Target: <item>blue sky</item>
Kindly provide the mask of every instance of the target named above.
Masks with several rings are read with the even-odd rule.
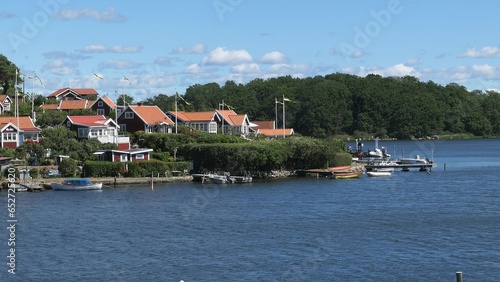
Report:
[[[9,1],[0,7],[0,52],[19,67],[23,73],[30,75],[35,71],[45,86],[27,79],[25,87],[34,89],[36,93],[46,95],[62,87],[82,88],[87,87],[95,88],[100,94],[115,98],[115,91],[132,96],[136,103],[161,93],[173,95],[176,91],[183,94],[190,85],[216,82],[222,85],[228,80],[244,84],[256,78],[268,78],[286,75],[297,77],[309,77],[339,72],[363,76],[374,73],[384,76],[416,76],[422,81],[433,81],[439,84],[458,83],[470,90],[500,90],[500,21],[497,20],[500,2],[491,0],[479,1],[356,0],[352,1],[320,0],[314,1],[210,0],[113,1],[40,0],[23,3]]]

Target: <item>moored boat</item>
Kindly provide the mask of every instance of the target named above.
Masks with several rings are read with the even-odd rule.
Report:
[[[336,179],[347,179],[358,178],[364,173],[361,171],[338,171],[333,173],[331,178]]]
[[[85,178],[77,178],[73,179],[67,179],[63,181],[60,183],[52,182],[51,185],[52,189],[57,190],[73,191],[84,190],[99,190],[101,189],[103,184],[101,183],[95,183],[90,180],[91,179]]]
[[[392,172],[390,171],[370,171],[366,172],[367,175],[371,177],[376,177],[387,176],[391,176],[392,174]]]

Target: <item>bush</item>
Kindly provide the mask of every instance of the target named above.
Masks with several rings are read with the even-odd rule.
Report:
[[[64,158],[61,162],[59,166],[59,173],[60,171],[62,177],[75,177],[77,173],[78,169],[77,165],[77,161],[73,159],[68,158]]]
[[[83,172],[85,177],[114,177],[118,176],[123,167],[124,163],[118,162],[113,162],[93,161],[86,161],[83,167]]]

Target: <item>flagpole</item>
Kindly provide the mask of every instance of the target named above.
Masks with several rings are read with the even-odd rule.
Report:
[[[221,102],[219,109],[220,108],[222,116],[222,124],[221,131],[224,136],[224,113],[223,115],[224,107],[224,100],[222,100],[222,104]]]
[[[16,66],[15,81],[15,83],[14,87],[15,87],[16,105],[15,111],[16,119],[16,124],[18,132],[17,136],[19,137],[19,102],[17,86],[18,82],[18,70]],[[19,138],[17,138],[17,142],[19,142]]]
[[[31,104],[32,108],[32,116],[31,116],[33,120],[33,122],[35,121],[34,112],[34,84],[35,76],[35,72],[33,71],[32,92],[31,98],[32,106]]]
[[[177,134],[177,129],[178,117],[177,119],[178,113],[178,106],[177,102],[178,94],[176,90],[175,99],[175,134]]]
[[[285,119],[285,99],[283,94],[283,137],[285,137],[285,124],[286,126]]]
[[[274,124],[275,128],[273,129],[277,129],[278,127],[277,112],[277,107],[278,101],[277,103],[277,99],[275,96],[275,120]]]

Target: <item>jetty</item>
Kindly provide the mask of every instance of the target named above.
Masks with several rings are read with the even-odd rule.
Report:
[[[372,171],[383,168],[395,168],[393,169],[401,168],[402,171],[409,171],[410,168],[418,168],[420,172],[421,171],[427,171],[427,169],[431,169],[432,168],[437,167],[437,163],[432,162],[430,163],[408,164],[388,163],[381,164],[373,163],[365,164],[364,166],[367,171]]]

